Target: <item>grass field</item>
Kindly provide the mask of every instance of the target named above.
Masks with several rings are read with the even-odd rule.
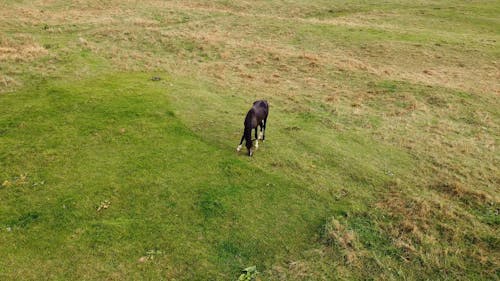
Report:
[[[497,148],[500,137],[500,1],[367,1],[317,0],[117,1],[9,0],[0,3],[0,280],[237,280],[242,269],[256,265],[259,280],[500,280],[500,155]],[[271,106],[266,140],[251,158],[236,152],[246,112],[255,99],[267,99]]]

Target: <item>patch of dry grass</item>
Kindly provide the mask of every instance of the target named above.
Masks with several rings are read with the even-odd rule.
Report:
[[[9,63],[15,62],[19,63],[32,61],[35,59],[48,54],[48,50],[35,41],[32,36],[20,34],[12,38],[5,36],[0,37],[0,61],[4,61],[4,63],[11,62]]]
[[[474,215],[453,203],[454,197],[443,197],[435,193],[427,197],[421,195],[405,197],[397,191],[390,196],[376,204],[377,208],[381,208],[385,214],[389,214],[395,224],[382,226],[391,237],[395,246],[402,250],[402,260],[406,262],[413,262],[422,263],[427,270],[454,268],[459,270],[465,266],[464,255],[470,260],[489,268],[488,274],[494,274],[500,267],[499,258],[496,246],[492,247],[491,235],[495,236],[498,231],[495,227],[482,224],[477,222]],[[457,245],[467,245],[461,250],[457,250]],[[487,200],[481,200],[481,204],[485,205],[489,204]]]
[[[324,226],[323,234],[323,238],[324,242],[327,246],[339,251],[344,258],[346,264],[350,265],[356,263],[357,261],[360,249],[359,242],[354,231],[347,229],[347,227],[333,217]]]

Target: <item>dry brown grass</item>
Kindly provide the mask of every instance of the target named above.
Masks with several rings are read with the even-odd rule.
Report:
[[[203,16],[208,16],[221,13],[240,23],[231,29],[210,24],[203,24],[203,21],[191,21],[179,28],[170,30],[154,19],[134,15],[132,2],[119,3],[77,2],[70,8],[53,10],[42,8],[53,6],[56,2],[40,1],[31,7],[14,6],[12,11],[20,16],[15,20],[23,25],[47,25],[48,31],[61,32],[61,23],[83,25],[117,26],[118,34],[131,30],[130,24],[139,28],[160,31],[162,37],[172,37],[192,40],[201,45],[223,45],[223,53],[233,53],[232,61],[242,64],[262,61],[262,52],[278,58],[284,58],[285,62],[268,64],[271,69],[267,71],[262,67],[253,73],[238,74],[241,81],[251,78],[251,83],[261,87],[262,82],[269,84],[278,84],[280,79],[272,79],[272,70],[281,69],[290,72],[304,71],[322,74],[333,68],[343,71],[370,73],[384,79],[401,80],[428,85],[434,85],[483,93],[499,93],[500,72],[497,61],[490,61],[478,52],[473,52],[471,56],[464,57],[462,53],[441,47],[422,47],[422,45],[396,42],[384,42],[347,48],[326,42],[317,49],[303,50],[291,47],[283,42],[295,36],[295,32],[290,27],[277,38],[266,38],[265,34],[260,35],[263,40],[256,40],[252,37],[247,37],[256,19],[263,19],[265,23],[275,21],[283,21],[288,25],[336,25],[374,28],[396,32],[403,32],[400,26],[388,24],[375,25],[382,18],[392,15],[383,14],[355,15],[331,19],[305,18],[290,11],[285,17],[274,14],[242,12],[249,9],[249,3],[230,6],[197,2],[181,2],[177,1],[148,3],[151,9],[165,9],[181,12],[195,12]],[[28,54],[44,52],[39,46],[33,45],[25,50]],[[297,63],[305,57],[317,58],[313,61],[305,59],[305,65],[298,70]],[[206,70],[211,70],[213,62],[199,63]],[[166,67],[165,63],[152,63],[151,61],[147,64],[156,67]],[[231,58],[224,58],[224,64],[231,64]],[[129,70],[131,64],[125,63],[122,68]],[[218,71],[210,72],[215,77],[220,76]],[[320,79],[319,82],[324,84],[326,79]],[[176,64],[185,64],[179,59]],[[6,10],[2,16],[7,17]],[[10,49],[3,52],[14,52]],[[104,47],[103,52],[110,49]],[[304,10],[301,15],[307,14]],[[18,56],[10,54],[9,57]]]
[[[360,246],[355,233],[351,230],[345,228],[347,227],[333,217],[325,224],[324,229],[323,238],[324,242],[328,247],[332,247],[341,252],[345,260],[345,263],[349,265],[355,264],[357,262],[360,251]]]
[[[437,46],[423,48],[422,44],[402,44],[398,42],[383,42],[373,45],[363,45],[353,51],[342,47],[325,45],[328,51],[319,51],[313,55],[323,58],[326,63],[345,70],[368,72],[386,79],[396,80],[401,79],[415,83],[440,86],[482,93],[500,93],[500,84],[495,81],[500,81],[500,69],[497,61],[491,61],[483,56],[480,51],[470,50],[474,55],[464,58],[463,54],[454,50],[444,49]],[[177,3],[161,4],[166,7],[175,9],[211,13],[219,13],[230,14],[241,20],[252,22],[252,18],[283,21],[293,24],[339,25],[376,28],[396,32],[409,32],[413,30],[388,24],[379,25],[372,23],[389,15],[383,14],[373,14],[366,18],[357,16],[336,18],[329,20],[308,19],[299,17],[282,17],[274,15],[256,14],[235,11],[228,7],[220,8],[201,3],[193,4]],[[200,39],[200,32],[203,36],[210,36],[209,41],[231,43],[234,48],[249,48],[256,47],[263,51],[270,51],[287,56],[292,55],[298,51],[285,48],[275,41],[254,46],[240,37],[247,32],[236,32],[227,33],[227,28],[223,37],[217,36],[217,30],[199,30],[194,33],[187,31],[183,31],[183,35],[190,36],[196,39]],[[293,31],[285,34],[293,36]],[[237,42],[233,38],[239,38]]]
[[[19,35],[13,38],[9,38],[0,34],[0,61],[19,62],[28,62],[40,57],[48,54],[48,50],[41,46],[32,36],[26,35]]]
[[[458,244],[471,243],[475,246],[467,248],[468,257],[483,265],[490,264],[493,272],[499,269],[498,254],[479,233],[497,232],[487,226],[478,224],[473,215],[462,209],[457,207],[449,200],[434,194],[431,199],[420,196],[405,198],[398,192],[394,192],[393,195],[376,204],[376,206],[392,217],[396,223],[390,227],[386,226],[385,231],[390,234],[395,246],[403,251],[402,260],[410,262],[418,260],[426,262],[426,266],[432,265],[443,269],[447,267],[447,263],[454,263],[453,256],[461,257],[463,253],[455,248]],[[453,265],[460,267],[460,262]],[[472,241],[468,241],[472,237],[476,237]],[[444,247],[439,243],[445,243]]]

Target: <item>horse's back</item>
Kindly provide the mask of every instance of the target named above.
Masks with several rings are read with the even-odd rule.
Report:
[[[268,102],[265,100],[258,100],[253,103],[253,106],[254,108],[257,107],[268,109]]]
[[[267,101],[263,100],[259,100],[254,102],[252,107],[248,112],[244,123],[246,127],[247,124],[251,124],[251,127],[254,128],[259,124],[263,121],[262,120],[266,119],[268,114],[268,105]]]
[[[267,101],[263,100],[258,100],[253,103],[253,108],[252,108],[256,115],[258,119],[262,120],[268,115],[268,105]]]

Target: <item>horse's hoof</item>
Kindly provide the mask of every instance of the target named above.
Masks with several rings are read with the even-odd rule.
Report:
[[[242,147],[242,145],[239,145],[236,150],[238,151],[236,152],[240,152]]]

